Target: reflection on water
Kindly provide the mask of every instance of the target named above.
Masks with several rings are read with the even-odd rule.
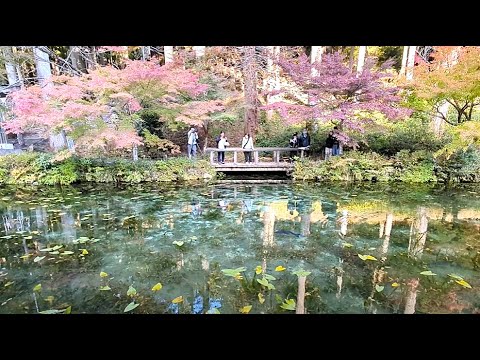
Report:
[[[479,286],[480,244],[480,188],[473,186],[451,189],[397,185],[234,185],[186,187],[136,185],[131,187],[90,186],[60,188],[0,189],[0,202],[0,313],[72,312],[77,313],[168,313],[176,314],[253,313],[478,313],[480,306]]]

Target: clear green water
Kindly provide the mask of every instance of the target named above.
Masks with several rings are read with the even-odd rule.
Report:
[[[128,187],[88,186],[60,188],[0,189],[0,211],[2,218],[0,233],[0,313],[33,313],[70,308],[72,313],[123,313],[129,303],[140,304],[129,313],[238,313],[242,311],[253,313],[367,313],[478,313],[480,308],[480,187],[473,186],[450,189],[423,186],[322,184],[318,185],[238,185],[173,187],[136,185]],[[300,269],[307,271],[304,297],[297,276],[294,272]],[[157,282],[163,284],[159,292],[151,289]],[[136,290],[127,295],[130,285]],[[393,219],[390,232],[388,218]],[[241,268],[230,272],[221,270]]]

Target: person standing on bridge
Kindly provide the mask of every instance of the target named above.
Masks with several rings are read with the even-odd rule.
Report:
[[[242,148],[246,150],[253,150],[253,140],[250,134],[248,133],[243,137],[242,142]],[[252,163],[252,151],[245,151],[244,153],[245,159],[245,163]]]
[[[305,148],[305,156],[307,156],[308,151],[310,147],[310,136],[308,133],[306,128],[305,128],[300,136],[299,135],[298,142],[298,147],[301,148]]]
[[[192,126],[187,135],[188,136],[187,147],[188,156],[190,159],[193,155],[193,157],[196,158],[197,147],[198,139],[198,135],[197,130],[196,128]]]
[[[222,130],[218,144],[218,149],[221,150],[225,150],[226,146],[230,146],[224,132]],[[225,156],[225,152],[223,151],[218,151],[218,163],[224,164]]]

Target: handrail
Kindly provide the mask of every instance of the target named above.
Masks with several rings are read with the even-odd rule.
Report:
[[[257,147],[253,149],[249,149],[228,147],[224,149],[212,148],[206,148],[204,153],[210,153],[210,162],[213,166],[214,162],[214,156],[215,152],[233,152],[233,164],[237,164],[238,156],[237,157],[238,152],[253,152],[254,161],[252,162],[255,164],[259,164],[259,152],[273,152],[273,161],[267,163],[280,163],[280,152],[296,152],[300,151],[300,158],[304,158],[304,151],[310,149],[307,147],[296,148],[286,147]]]

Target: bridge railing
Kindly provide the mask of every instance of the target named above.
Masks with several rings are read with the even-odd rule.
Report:
[[[301,148],[279,147],[266,147],[250,149],[236,148],[230,147],[223,150],[216,148],[207,148],[204,153],[209,154],[210,158],[210,164],[215,164],[215,156],[219,151],[223,151],[227,154],[229,153],[233,153],[233,164],[244,163],[244,159],[238,159],[238,153],[251,152],[253,153],[253,163],[255,164],[273,163],[277,164],[280,163],[281,157],[281,153],[287,153],[289,157],[298,156],[303,159],[304,153],[309,148]],[[272,161],[266,161],[259,162],[259,153],[272,153]]]

